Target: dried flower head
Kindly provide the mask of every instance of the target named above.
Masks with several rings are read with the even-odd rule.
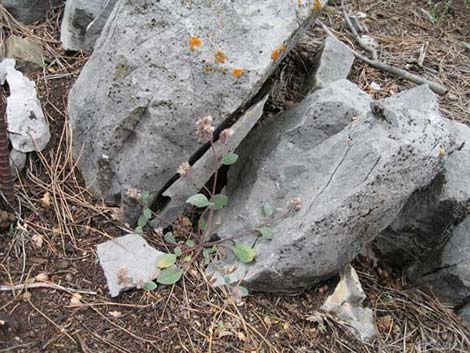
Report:
[[[182,165],[181,163],[177,169],[177,173],[182,176],[186,176],[188,174],[191,167],[189,163],[187,162],[183,162]]]
[[[129,284],[130,280],[129,275],[129,271],[127,267],[121,267],[117,272],[117,280],[118,284],[122,285],[126,285]]]
[[[221,144],[225,144],[226,142],[228,137],[233,135],[233,130],[229,128],[228,129],[224,129],[220,134],[219,141]]]
[[[290,205],[289,206],[291,210],[297,211],[301,209],[302,205],[300,197],[295,197],[290,201]]]
[[[130,199],[139,200],[141,198],[141,194],[139,190],[136,188],[129,188],[127,191],[127,195]]]
[[[200,119],[196,122],[196,133],[200,140],[205,142],[211,140],[215,129],[212,125],[213,119],[211,116],[207,116]]]

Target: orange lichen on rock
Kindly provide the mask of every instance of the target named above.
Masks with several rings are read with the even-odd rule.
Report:
[[[225,54],[220,50],[218,50],[214,52],[215,63],[220,64],[222,64],[226,62],[227,58]]]
[[[321,1],[319,0],[314,0],[313,3],[313,9],[315,12],[319,12],[321,10],[322,6]]]
[[[241,68],[233,68],[231,72],[232,76],[236,78],[238,78],[242,76],[244,72],[245,71]]]
[[[212,67],[211,66],[206,64],[205,66],[204,64],[203,72],[207,74],[208,73],[211,71],[212,71]]]
[[[280,46],[272,51],[271,57],[273,61],[279,60],[278,59],[285,50],[285,48],[284,44],[281,44]]]
[[[189,40],[189,46],[190,50],[194,51],[194,50],[202,45],[202,41],[199,37],[195,36],[191,36]]]

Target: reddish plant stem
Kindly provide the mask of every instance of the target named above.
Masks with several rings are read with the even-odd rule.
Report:
[[[13,179],[11,174],[10,161],[10,156],[8,142],[7,130],[6,107],[6,99],[3,88],[4,87],[0,86],[0,180],[3,194],[5,198],[6,202],[10,208],[16,208]]]

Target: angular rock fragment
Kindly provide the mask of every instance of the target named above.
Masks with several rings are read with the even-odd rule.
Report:
[[[363,290],[357,274],[355,270],[352,266],[347,266],[345,270],[341,273],[341,278],[333,294],[329,296],[321,308],[324,311],[335,314],[358,334],[363,341],[369,340],[375,337],[377,333],[374,322],[374,316],[371,309],[362,307],[366,296]]]
[[[3,5],[13,16],[17,20],[25,24],[30,24],[37,21],[45,18],[48,11],[53,7],[61,5],[63,2],[63,0],[3,0]]]
[[[425,268],[419,268],[416,263],[410,270],[412,278],[418,284],[430,288],[440,299],[449,304],[455,306],[467,305],[470,301],[470,217],[467,217],[464,221],[455,228],[448,236],[448,240],[442,248],[434,249],[430,254],[433,258],[433,262],[429,258]]]
[[[27,78],[20,72],[15,69],[15,60],[11,59],[5,59],[0,64],[0,70],[6,73],[5,78],[9,86],[10,94],[7,98],[7,108],[6,112],[8,125],[9,138],[13,148],[20,152],[42,151],[50,140],[50,131],[37,96],[35,83]]]
[[[336,81],[342,79],[346,79],[349,74],[354,61],[354,56],[351,49],[334,37],[328,36],[315,57],[314,64],[315,69],[309,80],[311,81],[310,86],[316,88],[323,88]]]
[[[91,51],[103,28],[107,19],[112,11],[117,0],[96,0],[92,1],[86,0],[67,0],[61,27],[61,40],[65,50],[80,50]]]
[[[241,277],[245,286],[255,290],[272,291],[294,290],[314,284],[337,273],[362,251],[364,246],[391,223],[412,193],[429,184],[442,169],[442,156],[440,151],[449,149],[449,135],[439,114],[437,99],[427,86],[421,86],[384,100],[382,114],[369,114],[335,131],[333,123],[342,120],[339,111],[349,111],[349,115],[364,115],[370,99],[363,99],[363,93],[351,93],[347,99],[331,100],[325,90],[334,91],[346,83],[340,81],[309,96],[306,100],[314,103],[322,97],[323,105],[334,109],[322,111],[307,109],[308,115],[295,110],[287,115],[289,119],[281,116],[267,124],[263,124],[250,135],[239,150],[240,158],[226,188],[232,202],[222,211],[221,226],[218,235],[222,238],[230,238],[235,234],[250,234],[235,240],[247,244],[255,244],[256,262],[247,265],[227,260],[230,265],[236,264],[238,270],[234,277]],[[275,208],[285,208],[296,196],[302,199],[302,208],[290,212],[276,220],[263,216],[262,207],[265,202],[271,202]],[[259,226],[270,225],[273,230],[273,240],[258,239]]]
[[[18,36],[12,35],[7,38],[5,42],[5,54],[6,58],[16,59],[16,65],[19,70],[23,72],[30,72],[38,69],[43,67],[43,57],[41,44],[33,39],[29,38],[22,38]]]
[[[381,260],[388,262],[392,265],[407,269],[410,277],[417,279],[422,274],[431,272],[447,241],[452,234],[452,229],[462,221],[469,212],[470,192],[470,184],[467,179],[470,174],[470,127],[455,121],[445,120],[445,124],[451,135],[454,146],[448,151],[442,151],[443,154],[450,154],[444,164],[444,169],[433,181],[430,185],[412,195],[398,216],[390,226],[375,239],[374,246],[380,255]]]
[[[118,1],[107,22],[98,44],[70,93],[68,110],[74,135],[74,153],[76,157],[81,153],[80,168],[88,187],[97,195],[109,200],[118,199],[124,184],[151,192],[158,192],[175,173],[178,166],[189,159],[200,148],[194,131],[196,119],[209,115],[213,116],[216,127],[250,102],[288,51],[296,42],[297,36],[312,23],[317,11],[307,2],[276,0],[268,2],[259,0],[247,2],[231,1],[195,1],[177,4],[172,0],[151,1]]]
[[[107,281],[108,288],[111,296],[114,297],[118,296],[120,292],[128,290],[132,288],[138,287],[142,288],[144,284],[156,278],[158,274],[157,263],[157,258],[164,254],[150,246],[140,234],[129,234],[128,235],[115,239],[107,241],[97,246],[97,255]]]

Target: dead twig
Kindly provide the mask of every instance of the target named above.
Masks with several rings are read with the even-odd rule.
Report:
[[[367,42],[357,31],[351,20],[350,16],[347,12],[345,8],[344,0],[342,0],[341,6],[342,8],[343,16],[348,27],[354,37],[354,38],[361,48],[362,48],[366,51],[369,52],[373,60],[378,60],[378,55],[376,49],[371,46]]]
[[[43,288],[47,288],[65,291],[71,293],[76,293],[92,295],[97,295],[97,293],[93,291],[85,290],[81,290],[70,288],[63,287],[59,285],[53,283],[41,282],[24,284],[10,285],[0,285],[0,291],[11,291],[27,289]]]
[[[0,86],[0,179],[2,187],[2,191],[5,198],[7,205],[13,209],[17,208],[16,207],[16,203],[14,189],[14,185],[11,171],[10,166],[10,155],[8,145],[7,125],[6,112],[6,96],[5,98],[3,87]]]
[[[415,83],[420,84],[427,84],[432,91],[440,95],[444,95],[449,91],[446,87],[436,82],[425,79],[417,75],[408,72],[408,71],[383,63],[379,61],[370,59],[352,49],[351,50],[355,57],[367,64],[377,69],[391,73],[397,76]],[[316,23],[320,25],[327,34],[338,40],[339,40],[327,26],[320,20],[316,20]]]

